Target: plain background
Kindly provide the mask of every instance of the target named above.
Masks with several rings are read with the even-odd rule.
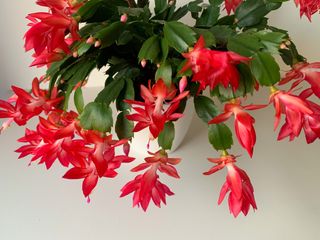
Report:
[[[23,135],[23,128],[12,127],[0,137],[1,160],[0,175],[0,240],[58,240],[113,239],[124,240],[151,239],[155,240],[166,239],[222,239],[299,240],[303,239],[312,240],[320,239],[320,184],[319,142],[307,146],[303,137],[289,144],[286,140],[276,143],[276,133],[273,132],[273,108],[268,109],[255,112],[257,137],[254,159],[250,160],[246,153],[236,144],[232,152],[243,155],[239,160],[239,166],[245,169],[250,176],[255,188],[255,194],[258,205],[258,212],[252,212],[245,218],[241,216],[235,219],[229,214],[226,201],[219,208],[216,203],[220,189],[225,177],[225,171],[205,178],[201,173],[211,166],[205,158],[217,156],[208,143],[206,137],[206,127],[195,117],[183,145],[171,155],[182,157],[184,161],[177,167],[183,179],[177,180],[162,178],[172,189],[176,195],[168,199],[168,205],[160,210],[152,206],[146,214],[139,209],[131,207],[131,198],[119,199],[119,189],[135,176],[128,171],[134,164],[121,168],[119,178],[101,181],[93,195],[91,204],[87,204],[81,193],[81,181],[68,181],[61,178],[65,171],[56,165],[48,172],[41,166],[33,165],[27,168],[28,160],[18,160],[14,151],[18,146],[15,140]],[[43,70],[27,68],[32,59],[23,49],[23,38],[27,22],[24,15],[40,9],[31,1],[2,1],[0,11],[1,53],[0,76],[0,97],[5,98],[8,94],[9,86],[13,84],[29,87],[33,76],[40,76]],[[304,18],[300,20],[298,11],[291,0],[284,8],[270,16],[274,25],[287,29],[303,54],[311,61],[319,60],[320,15],[315,15],[311,24]],[[100,86],[103,79],[93,76],[90,86]],[[136,153],[137,161],[141,161],[143,157]],[[88,90],[87,95],[90,96],[96,90]],[[261,97],[258,101],[265,102]]]

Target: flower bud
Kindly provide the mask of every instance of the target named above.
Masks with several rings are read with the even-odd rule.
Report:
[[[86,43],[89,44],[94,44],[95,42],[95,38],[91,36],[87,39]]]
[[[123,23],[126,23],[128,19],[128,15],[126,14],[122,14],[124,15],[121,15],[120,21]]]
[[[72,55],[73,55],[74,58],[77,58],[78,56],[78,52],[76,51],[74,51]]]
[[[126,156],[128,156],[130,152],[130,144],[129,143],[125,143],[123,146],[123,150]]]
[[[144,58],[143,61],[142,59],[140,63],[143,68],[145,68],[145,67],[147,63],[147,62]]]
[[[187,77],[185,76],[183,76],[179,82],[179,90],[181,94],[185,89],[187,86],[188,82],[187,81]]]
[[[96,48],[100,47],[101,45],[101,41],[99,40],[97,40],[94,45]]]

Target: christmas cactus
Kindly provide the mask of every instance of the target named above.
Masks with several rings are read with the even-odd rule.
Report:
[[[29,28],[25,35],[25,50],[32,51],[34,60],[30,66],[47,68],[46,75],[33,79],[31,91],[12,86],[13,96],[6,101],[0,99],[0,118],[4,119],[1,132],[14,123],[23,127],[33,118],[39,119],[35,130],[26,128],[25,135],[17,141],[23,145],[15,151],[20,154],[19,158],[31,156],[31,163],[45,164],[48,170],[55,162],[66,168],[65,179],[82,179],[82,191],[87,200],[101,178],[114,178],[122,164],[134,162],[135,158],[130,155],[130,145],[134,138],[134,133],[147,128],[150,133],[149,141],[158,141],[159,149],[155,152],[148,151],[148,141],[145,148],[146,156],[143,163],[138,162],[131,171],[140,173],[121,189],[121,197],[133,194],[133,204],[146,211],[151,200],[158,207],[166,202],[166,197],[174,194],[169,187],[159,180],[161,173],[179,179],[176,167],[182,159],[168,156],[174,140],[175,126],[184,115],[186,101],[193,101],[196,114],[208,127],[209,142],[219,155],[208,160],[214,165],[203,175],[210,175],[225,168],[227,172],[226,180],[221,189],[218,204],[228,195],[229,210],[236,218],[241,212],[246,216],[250,208],[257,209],[252,183],[246,172],[237,166],[237,156],[232,154],[233,136],[252,159],[256,138],[252,111],[272,106],[275,110],[274,130],[279,129],[278,140],[288,138],[291,142],[303,132],[308,144],[320,138],[320,106],[313,100],[320,97],[320,62],[310,63],[299,53],[287,31],[268,24],[267,14],[278,9],[289,0],[209,0],[206,4],[201,0],[190,1],[178,7],[175,0],[155,0],[151,10],[149,0],[37,0],[37,4],[49,11],[28,14]],[[104,86],[93,102],[85,102],[82,94],[91,72],[106,66]],[[310,19],[320,8],[320,0],[295,0],[301,16]],[[246,104],[248,95],[259,94],[259,89],[265,87],[270,90],[270,98],[259,104]],[[282,76],[277,60],[281,60],[292,69]],[[186,16],[192,17],[194,24],[188,27],[181,19]],[[224,123],[231,118],[234,122],[234,132]],[[111,104],[115,104],[117,118],[113,119]],[[217,101],[225,105],[222,111],[216,105]],[[70,109],[69,104],[73,99],[76,109]],[[110,134],[114,127],[117,137]]]

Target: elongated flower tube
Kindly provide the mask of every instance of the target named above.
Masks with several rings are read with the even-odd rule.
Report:
[[[222,187],[220,193],[218,204],[220,205],[223,201],[227,193],[229,192],[228,203],[230,211],[236,218],[241,211],[245,215],[247,215],[251,206],[255,211],[257,207],[254,196],[254,190],[249,177],[246,172],[235,165],[236,157],[232,155],[224,155],[219,158],[209,158],[208,160],[213,163],[218,164],[203,174],[206,175],[210,175],[226,167],[227,169],[227,174],[226,181]]]
[[[143,170],[148,169],[144,174],[140,174],[133,180],[127,183],[121,190],[121,198],[134,192],[133,199],[133,207],[137,206],[140,207],[140,205],[145,212],[148,207],[151,199],[157,207],[161,207],[161,203],[166,204],[166,195],[170,196],[174,194],[167,186],[159,181],[159,175],[156,173],[159,171],[169,176],[176,178],[180,178],[177,171],[173,165],[177,164],[182,160],[179,158],[169,158],[167,153],[163,150],[159,150],[158,152],[154,153],[148,153],[152,156],[145,158],[145,162],[139,165],[131,170],[133,172],[138,172]]]
[[[301,98],[292,94],[291,91],[287,92],[275,89],[276,88],[271,88],[272,93],[270,96],[270,102],[274,103],[275,112],[275,116],[274,129],[276,129],[280,123],[281,115],[283,113],[286,117],[286,122],[292,131],[295,136],[299,136],[303,123],[303,116],[313,114],[313,112],[304,99]]]
[[[251,158],[253,154],[253,150],[256,140],[256,135],[255,130],[253,125],[255,121],[254,118],[243,110],[254,110],[263,108],[268,105],[255,105],[241,106],[241,102],[240,99],[236,99],[224,105],[224,113],[217,116],[210,121],[209,124],[217,124],[226,121],[232,114],[235,117],[234,124],[236,135],[241,146],[247,150],[247,151]]]

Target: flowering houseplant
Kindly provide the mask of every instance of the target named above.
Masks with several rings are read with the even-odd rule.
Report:
[[[232,131],[224,122],[230,118],[234,119],[235,137],[252,158],[256,137],[254,126],[254,118],[247,112],[273,105],[276,110],[274,128],[278,129],[282,115],[285,121],[279,130],[278,140],[296,138],[304,131],[307,143],[311,143],[320,137],[320,106],[313,102],[309,97],[320,97],[320,63],[310,63],[301,55],[285,30],[268,25],[267,14],[281,7],[285,0],[211,0],[205,4],[200,0],[192,1],[178,8],[174,0],[155,0],[155,9],[151,12],[148,0],[38,0],[37,4],[46,8],[50,11],[29,14],[30,27],[25,36],[25,49],[34,51],[32,66],[48,67],[45,76],[33,79],[31,92],[15,86],[11,87],[15,94],[6,101],[0,99],[0,118],[5,119],[1,128],[2,132],[13,123],[23,126],[32,118],[38,117],[39,121],[35,130],[27,129],[24,136],[18,140],[24,145],[17,150],[21,158],[31,155],[31,162],[37,161],[48,169],[57,161],[67,169],[64,179],[83,179],[82,189],[84,196],[88,198],[101,178],[114,178],[122,164],[133,162],[136,158],[130,157],[130,144],[136,132],[146,129],[150,130],[150,141],[158,141],[159,150],[153,153],[148,151],[146,142],[146,160],[133,168],[131,172],[142,172],[121,189],[121,198],[133,193],[133,204],[147,210],[151,199],[158,208],[174,192],[158,179],[161,173],[176,178],[180,178],[175,166],[180,163],[181,158],[172,158],[168,154],[173,142],[175,133],[174,126],[183,115],[186,103],[192,99],[198,116],[208,125],[209,143],[222,154],[217,158],[208,158],[215,165],[203,174],[210,175],[226,167],[227,171],[226,183],[222,186],[218,203],[222,202],[228,193],[229,211],[236,217],[241,212],[246,216],[250,208],[257,209],[253,187],[247,173],[236,165],[237,156],[229,153],[233,143]],[[92,102],[85,104],[82,93],[91,71],[107,66],[105,86]],[[247,95],[258,93],[260,87],[268,87],[270,91],[269,104],[244,104]],[[316,0],[296,1],[301,13],[310,19],[320,9],[320,2]],[[280,69],[274,55],[278,55],[291,69],[284,77],[280,77]],[[196,23],[191,28],[179,20],[189,13]],[[110,105],[116,103],[117,118],[113,119]],[[74,100],[77,111],[68,109],[71,96]],[[221,112],[214,104],[219,101],[225,105]],[[118,140],[110,133],[114,125]],[[285,84],[291,84],[288,91],[283,89]],[[207,89],[211,97],[203,94]],[[45,82],[50,83],[45,90]]]

